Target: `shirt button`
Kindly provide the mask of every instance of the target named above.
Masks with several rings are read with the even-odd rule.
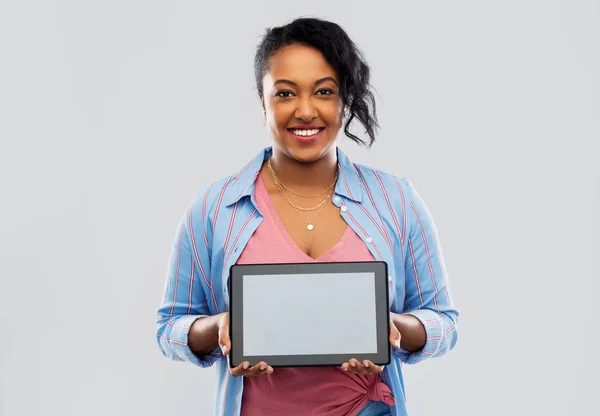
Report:
[[[347,210],[347,208],[344,204],[341,208],[342,213],[343,212],[346,212]]]
[[[367,243],[372,243],[372,241],[373,241],[371,237],[367,237],[366,240]]]
[[[341,198],[340,197],[336,195],[334,198],[335,203],[336,202],[340,202]]]

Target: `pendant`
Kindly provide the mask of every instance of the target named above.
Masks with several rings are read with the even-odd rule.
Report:
[[[307,227],[308,230],[311,231],[312,231],[314,227],[313,226],[312,224],[308,224]]]

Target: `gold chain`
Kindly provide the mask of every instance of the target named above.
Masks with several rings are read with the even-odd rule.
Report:
[[[279,183],[282,187],[291,193],[305,198],[314,198],[322,195],[328,192],[336,184],[338,176],[338,172],[336,172],[336,175],[333,182],[327,189],[320,193],[315,195],[304,195],[296,192],[290,189],[283,184],[279,179],[275,173],[273,168],[272,167],[271,162],[271,158],[269,158],[267,162],[267,165],[274,179],[275,183]]]
[[[275,182],[275,184],[279,191],[280,191],[284,198],[294,209],[302,211],[312,211],[322,207],[327,201],[327,197],[323,200],[317,205],[316,206],[307,208],[298,206],[291,202],[289,198],[285,193],[285,192],[279,183]]]
[[[335,181],[326,191],[330,191],[329,192],[323,201],[320,202],[317,206],[309,208],[300,207],[292,203],[292,202],[286,194],[284,188],[290,190],[279,181],[270,163],[270,158],[268,161],[268,166],[272,176],[274,182],[276,186],[286,201],[296,212],[300,216],[306,221],[308,230],[311,231],[314,229],[313,223],[324,208],[327,200],[331,197],[332,193],[331,189],[335,183]],[[312,221],[310,221],[303,215],[301,211],[309,211],[319,209]],[[336,172],[336,181],[338,176]],[[291,189],[290,192],[295,193]],[[322,195],[322,193],[316,196]]]
[[[311,231],[315,228],[313,224],[316,219],[320,213],[321,213],[325,206],[323,202],[321,207],[314,217],[313,217],[312,221],[309,221],[296,206],[292,203],[284,192],[282,188],[278,186],[278,188],[282,194],[285,200],[294,208],[295,212],[299,215],[306,221],[308,230]],[[330,197],[332,193],[330,192],[327,196],[324,202]]]
[[[327,201],[331,193],[330,193],[317,205],[313,207],[307,208],[298,206],[293,203],[286,194],[282,187],[277,183],[275,183],[276,186],[288,204],[292,206],[295,209],[299,211],[312,211],[322,207]]]

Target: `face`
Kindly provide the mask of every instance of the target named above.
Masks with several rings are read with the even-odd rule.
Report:
[[[336,73],[317,49],[298,45],[290,45],[281,49],[271,58],[269,70],[263,80],[263,96],[262,103],[267,125],[274,142],[273,147],[288,157],[301,162],[314,162],[335,150],[336,137],[342,125],[343,114],[338,85],[339,81]]]

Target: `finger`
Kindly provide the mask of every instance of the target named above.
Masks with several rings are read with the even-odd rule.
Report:
[[[250,368],[246,374],[247,377],[259,376],[267,373],[267,371],[269,367],[266,363],[261,363],[259,366],[258,364],[255,366]]]
[[[384,367],[376,365],[369,360],[364,360],[363,363],[363,365],[365,368],[369,373],[370,374],[375,374],[380,372],[384,369],[382,368]]]
[[[349,363],[351,367],[351,371],[356,374],[367,375],[369,374],[365,367],[361,362],[354,358],[352,358],[349,362]]]
[[[268,368],[269,367],[267,363],[263,361],[262,361],[257,364],[251,367],[246,371],[245,376],[250,377],[265,374]]]
[[[224,332],[219,334],[219,340],[218,342],[222,352],[224,356],[228,355],[231,350],[231,344],[230,339],[228,334],[228,330]]]
[[[401,335],[400,333],[393,323],[390,323],[390,332],[389,341],[391,345],[397,349],[400,348],[401,339]]]
[[[351,367],[349,363],[347,362],[346,362],[341,365],[341,369],[346,372],[350,372],[350,367]]]
[[[228,314],[224,314],[222,318],[219,327],[218,338],[218,343],[224,355],[228,355],[231,349],[231,342],[229,336],[229,323]]]
[[[239,376],[244,376],[248,370],[249,366],[249,362],[245,361],[238,366],[230,369],[230,373],[234,376],[238,377]]]

